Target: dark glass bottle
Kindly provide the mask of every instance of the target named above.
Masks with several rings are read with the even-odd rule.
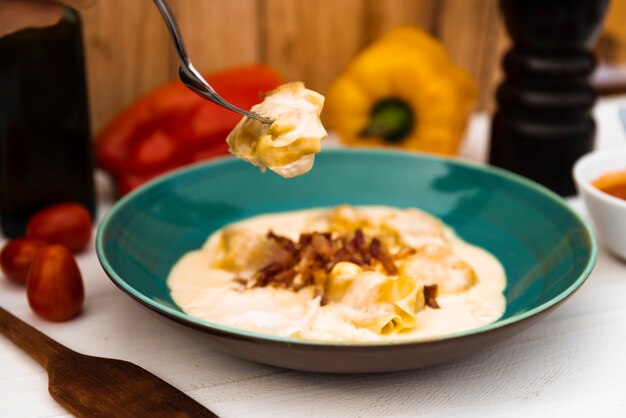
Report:
[[[78,13],[67,7],[63,19],[55,26],[38,29],[27,29],[0,39],[0,218],[3,235],[10,237],[23,235],[26,222],[33,213],[43,207],[59,202],[75,202],[83,204],[95,215],[95,206],[92,151],[85,76],[81,26]]]

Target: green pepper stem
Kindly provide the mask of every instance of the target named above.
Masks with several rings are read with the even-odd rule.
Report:
[[[374,105],[372,109],[370,123],[358,133],[360,137],[378,137],[388,142],[395,143],[401,141],[411,133],[415,121],[415,117],[411,108],[404,100],[396,98],[391,98],[380,101]]]

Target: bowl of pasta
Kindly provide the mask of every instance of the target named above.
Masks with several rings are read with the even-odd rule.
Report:
[[[182,169],[153,181],[120,200],[103,219],[98,230],[97,253],[104,270],[121,291],[162,316],[205,335],[207,344],[234,356],[291,369],[321,372],[385,372],[425,367],[469,355],[518,334],[560,305],[585,282],[595,262],[598,247],[588,225],[562,199],[535,183],[505,171],[486,166],[419,154],[378,150],[338,149],[320,152],[313,169],[305,175],[288,180],[229,158]]]

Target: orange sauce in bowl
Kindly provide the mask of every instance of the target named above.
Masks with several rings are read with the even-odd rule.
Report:
[[[615,197],[626,200],[626,170],[618,170],[620,171],[615,171],[604,174],[592,182],[593,186],[602,191]]]

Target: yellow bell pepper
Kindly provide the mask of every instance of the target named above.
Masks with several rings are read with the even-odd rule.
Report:
[[[381,38],[359,54],[331,84],[326,95],[326,108],[322,116],[325,126],[337,133],[345,144],[361,146],[388,146],[447,155],[451,155],[457,152],[466,124],[469,111],[477,96],[476,83],[464,70],[454,65],[442,44],[424,31],[407,26],[390,29]]]

